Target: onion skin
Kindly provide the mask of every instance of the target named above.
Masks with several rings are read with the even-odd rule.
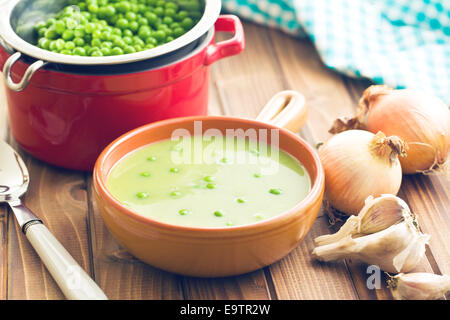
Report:
[[[347,214],[357,215],[363,207],[366,199],[370,196],[377,197],[383,194],[391,194],[395,195],[398,193],[402,179],[402,170],[398,157],[392,157],[391,153],[386,153],[382,156],[374,155],[373,148],[375,135],[371,132],[360,130],[348,130],[333,136],[319,149],[319,156],[324,167],[326,184],[325,189],[326,198],[334,208]]]
[[[337,119],[330,132],[335,133],[350,129],[364,129],[374,133],[381,131],[388,136],[395,135],[401,138],[407,145],[407,156],[400,159],[404,174],[413,174],[438,169],[446,163],[450,147],[450,109],[439,98],[424,92],[412,89],[395,90],[383,85],[374,85],[365,90],[359,102],[356,117],[349,119]]]

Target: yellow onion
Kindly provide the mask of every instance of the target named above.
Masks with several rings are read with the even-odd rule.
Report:
[[[348,130],[333,136],[319,149],[319,156],[324,168],[326,185],[325,190],[326,198],[334,208],[347,214],[358,214],[363,207],[366,199],[370,196],[377,197],[383,194],[391,194],[396,195],[400,187],[402,179],[402,171],[398,156],[405,156],[404,144],[402,140],[395,136],[387,137],[381,132],[375,134],[362,130]]]
[[[401,138],[407,145],[407,157],[400,159],[403,173],[410,174],[421,172],[427,172],[443,168],[447,170],[444,165],[447,160],[450,147],[450,109],[438,98],[425,92],[409,89],[395,90],[383,85],[374,85],[365,90],[360,100],[355,117],[348,119],[337,119],[329,132],[336,133],[350,129],[364,129],[374,133],[381,131],[387,135],[395,135]]]

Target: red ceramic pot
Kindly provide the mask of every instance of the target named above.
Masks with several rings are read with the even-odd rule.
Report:
[[[35,72],[24,91],[6,90],[11,132],[20,146],[34,156],[46,162],[66,168],[80,170],[92,170],[98,156],[105,146],[125,132],[148,123],[169,118],[207,114],[209,83],[209,65],[222,58],[240,53],[244,47],[244,38],[242,25],[237,17],[230,15],[223,15],[218,18],[214,27],[208,32],[194,49],[176,60],[167,64],[128,73],[95,75],[65,72],[46,67]],[[29,64],[19,59],[9,72],[12,82],[19,82]],[[233,38],[219,43],[214,43],[214,35],[216,31],[234,33]],[[4,64],[9,55],[0,45],[0,68]]]

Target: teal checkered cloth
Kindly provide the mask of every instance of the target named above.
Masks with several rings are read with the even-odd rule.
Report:
[[[314,43],[325,65],[348,76],[369,78],[378,84],[385,84],[395,88],[418,88],[431,92],[450,104],[450,0],[441,1],[431,0],[223,0],[223,7],[225,11],[236,14],[245,19],[258,23],[279,28],[288,33],[301,37],[309,36]]]

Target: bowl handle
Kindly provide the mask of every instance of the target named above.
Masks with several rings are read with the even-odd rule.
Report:
[[[36,71],[42,67],[48,63],[41,60],[38,60],[29,66],[25,72],[20,82],[16,83],[12,80],[11,75],[11,69],[15,62],[21,58],[21,52],[16,52],[10,56],[4,64],[3,71],[7,86],[10,90],[18,92],[24,90],[29,83],[33,75]]]
[[[233,15],[220,15],[215,24],[215,32],[227,32],[235,34],[231,39],[223,41],[217,43],[213,43],[208,46],[206,50],[206,54],[204,64],[209,65],[220,59],[224,58],[229,56],[236,55],[242,52],[245,46],[245,40],[243,27],[241,22],[237,16]]]
[[[304,96],[299,92],[291,90],[286,90],[278,93],[274,96],[271,99],[262,110],[257,117],[256,120],[272,124],[289,130],[296,133],[306,122],[308,114],[308,108],[305,102]]]

